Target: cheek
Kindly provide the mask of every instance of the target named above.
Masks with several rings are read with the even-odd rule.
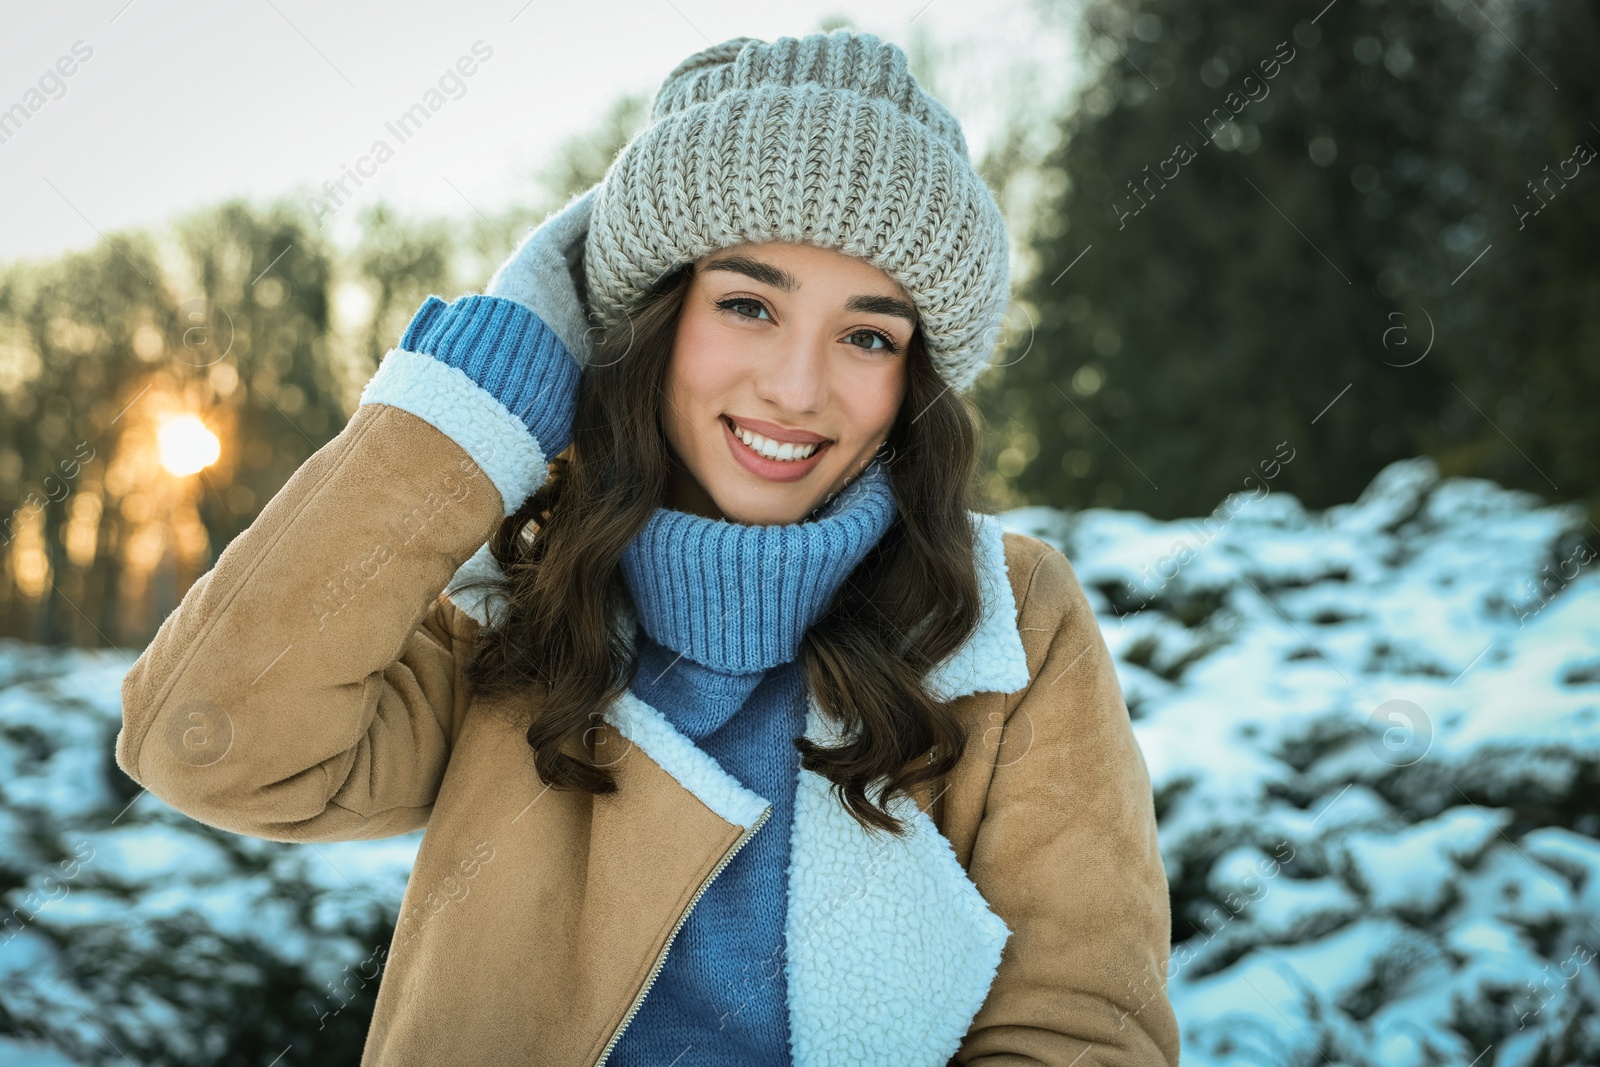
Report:
[[[905,375],[903,365],[890,368],[868,367],[848,376],[836,394],[843,408],[843,423],[861,438],[886,436],[894,421],[903,400],[905,391]]]
[[[729,355],[723,331],[716,330],[699,315],[685,314],[680,320],[676,334],[671,369],[672,376],[686,388],[698,391],[713,385],[724,375]]]
[[[666,403],[663,418],[667,424],[682,427],[718,414],[735,384],[740,366],[736,352],[731,351],[725,332],[710,328],[702,317],[684,313],[679,322],[665,383]]]

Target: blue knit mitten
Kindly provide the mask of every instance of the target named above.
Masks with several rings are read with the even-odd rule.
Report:
[[[461,371],[525,424],[547,459],[562,452],[570,442],[581,368],[589,360],[588,316],[577,285],[595,187],[577,197],[533,229],[491,279],[483,295],[465,295],[449,303],[430,295],[415,314],[398,347],[432,356]]]

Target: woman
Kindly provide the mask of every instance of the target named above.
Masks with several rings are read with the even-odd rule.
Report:
[[[916,85],[901,50],[870,35],[839,31],[767,43],[741,37],[692,56],[667,77],[641,130],[594,187],[536,229],[479,295],[427,300],[367,386],[351,423],[302,467],[185,598],[126,677],[118,762],[178,810],[228,830],[289,842],[373,838],[427,827],[387,957],[363,1064],[544,1064],[1176,1064],[1179,1037],[1164,991],[1170,916],[1148,777],[1097,622],[1064,556],[968,508],[977,447],[967,391],[989,358],[1009,287],[1005,225],[951,115]]]

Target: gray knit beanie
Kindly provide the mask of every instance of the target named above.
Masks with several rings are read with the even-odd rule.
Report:
[[[868,260],[902,285],[915,303],[933,365],[955,391],[966,392],[991,358],[1009,298],[1009,251],[1006,224],[992,193],[971,165],[958,120],[918,85],[900,48],[871,34],[840,30],[768,43],[749,37],[735,38],[692,55],[670,72],[652,102],[649,122],[614,159],[595,193],[584,253],[588,304],[606,330],[624,329],[627,317],[661,276],[714,250],[745,242],[804,242]]]

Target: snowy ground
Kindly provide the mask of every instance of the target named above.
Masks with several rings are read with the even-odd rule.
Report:
[[[1430,462],[1417,459],[1389,466],[1356,504],[1309,515],[1287,494],[1235,498],[1204,519],[1160,523],[1128,511],[1024,509],[1003,516],[1007,527],[1046,538],[1069,555],[1100,616],[1153,778],[1174,905],[1170,989],[1189,1065],[1522,1065],[1600,1062],[1600,803],[1600,533],[1571,508],[1549,508],[1480,480],[1439,481]],[[0,643],[0,919],[0,1062],[19,1065],[272,1063],[356,1062],[376,987],[363,965],[387,939],[420,834],[373,842],[293,847],[210,830],[138,792],[113,765],[119,682],[133,654],[60,652]]]

